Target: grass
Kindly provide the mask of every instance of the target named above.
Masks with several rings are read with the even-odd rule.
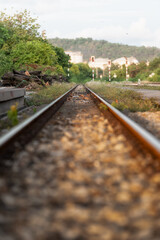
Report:
[[[54,100],[63,94],[70,89],[76,84],[74,83],[55,83],[51,86],[46,87],[48,88],[44,88],[31,95],[31,98],[26,101],[26,105],[29,106],[37,106],[50,103],[50,102]]]
[[[95,82],[92,82],[85,84],[98,94],[111,103],[111,105],[115,107],[121,111],[127,110],[133,112],[142,111],[140,112],[148,111],[152,111],[152,112],[156,111],[160,111],[160,107],[159,106],[153,98],[151,99],[143,99],[141,94],[136,92],[132,90],[128,90],[115,87],[111,85],[107,85],[106,83]]]

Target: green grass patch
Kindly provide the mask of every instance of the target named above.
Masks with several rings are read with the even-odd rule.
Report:
[[[122,89],[111,85],[107,85],[106,83],[95,82],[92,82],[85,84],[95,92],[111,103],[111,105],[115,107],[121,111],[128,110],[132,112],[142,111],[140,112],[149,111],[160,111],[160,107],[159,106],[153,98],[149,99],[143,99],[141,94],[136,92],[132,90]]]
[[[51,86],[46,87],[48,88],[43,88],[38,91],[37,92],[32,94],[30,99],[27,100],[26,103],[27,106],[37,106],[50,103],[50,102],[54,100],[63,94],[70,89],[76,84],[74,83],[55,83]]]

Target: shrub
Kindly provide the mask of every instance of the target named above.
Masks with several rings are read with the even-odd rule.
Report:
[[[18,44],[14,46],[11,52],[11,58],[13,59],[13,63],[14,67],[19,69],[21,65],[27,64],[34,63],[42,65],[50,65],[52,66],[56,64],[57,62],[57,57],[55,52],[50,45],[44,42],[38,40],[34,40],[32,41],[28,41],[26,42],[22,41],[18,43]]]
[[[11,60],[10,56],[6,55],[1,49],[0,52],[0,76],[1,76],[6,72],[11,70],[13,66],[12,60]]]

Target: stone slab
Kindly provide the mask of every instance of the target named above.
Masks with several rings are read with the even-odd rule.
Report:
[[[0,115],[5,113],[9,110],[11,106],[16,104],[17,102],[18,106],[17,107],[18,109],[24,107],[24,97],[19,97],[21,98],[18,98],[2,102],[0,102]]]
[[[9,110],[12,105],[18,104],[18,109],[23,107],[24,105],[24,101],[25,89],[21,88],[7,87],[0,87],[0,115],[5,113]]]
[[[14,99],[22,97],[24,97],[25,93],[25,89],[24,88],[20,88],[6,87],[0,87],[0,102],[8,101]]]

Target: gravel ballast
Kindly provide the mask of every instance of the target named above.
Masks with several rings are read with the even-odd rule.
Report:
[[[123,127],[119,125],[118,121],[113,119],[108,112],[107,119],[94,104],[80,85],[77,89],[64,105],[31,142],[20,152],[15,154],[12,165],[9,168],[4,162],[0,167],[0,240],[120,240],[158,240],[160,236],[160,195],[158,194],[160,187],[160,162],[141,146]]]

